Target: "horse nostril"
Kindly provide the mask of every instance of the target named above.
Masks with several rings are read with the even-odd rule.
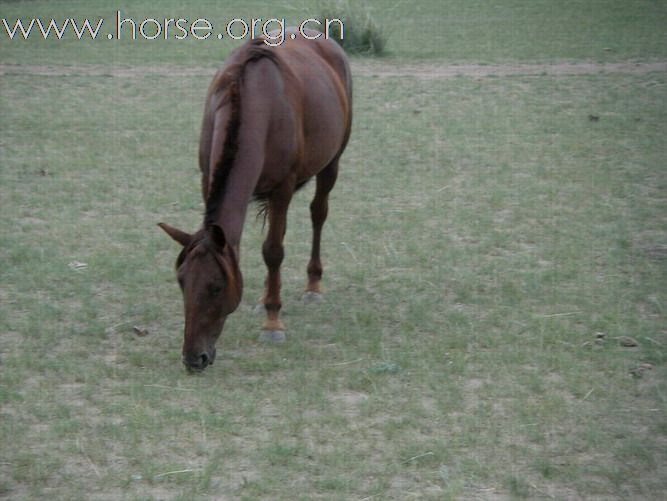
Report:
[[[191,371],[200,371],[204,369],[209,365],[212,364],[213,360],[207,353],[203,353],[197,357],[191,358],[184,356],[182,360],[187,369]]]

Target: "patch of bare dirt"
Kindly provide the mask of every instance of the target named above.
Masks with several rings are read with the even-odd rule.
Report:
[[[405,63],[394,63],[382,61],[352,61],[353,74],[380,78],[393,77],[412,77],[425,80],[447,79],[459,76],[472,77],[507,76],[522,75],[569,76],[610,73],[617,74],[643,74],[655,72],[667,72],[667,61],[649,62],[630,61],[613,63],[601,63],[587,62],[569,63],[565,62],[545,64],[497,64],[491,65],[469,64],[460,64],[450,65],[433,62]],[[190,76],[211,76],[217,71],[218,66],[200,67],[155,66],[120,67],[97,65],[64,66],[0,64],[0,76],[8,74],[51,76],[104,76],[126,78],[149,75],[185,77]]]
[[[366,394],[349,391],[344,391],[331,395],[329,398],[336,408],[342,411],[346,416],[354,418],[354,417],[358,417],[361,411],[361,406],[368,400],[368,396]]]
[[[617,63],[595,63],[591,62],[540,64],[508,64],[486,65],[473,64],[443,65],[431,63],[389,64],[385,63],[353,64],[353,72],[359,75],[383,77],[400,77],[411,76],[415,78],[428,80],[452,78],[457,76],[476,77],[501,76],[512,76],[516,75],[527,76],[535,75],[556,76],[571,76],[607,73],[642,74],[657,72],[667,72],[667,62],[654,62],[646,63],[629,61]]]
[[[16,65],[0,64],[0,76],[9,75],[66,76],[93,76],[126,78],[146,76],[213,76],[218,69],[214,67],[193,67],[159,66],[149,67],[145,66],[127,67],[121,67],[98,65],[55,66],[49,65]]]

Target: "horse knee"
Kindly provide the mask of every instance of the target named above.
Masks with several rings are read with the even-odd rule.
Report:
[[[284,247],[280,244],[274,244],[270,242],[265,242],[262,248],[262,252],[265,263],[269,268],[278,268],[281,264],[284,258]]]

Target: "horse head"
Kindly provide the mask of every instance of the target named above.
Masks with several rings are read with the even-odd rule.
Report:
[[[173,239],[183,246],[176,262],[176,275],[183,295],[185,314],[184,341],[182,351],[182,361],[189,370],[200,371],[214,362],[216,353],[215,344],[222,331],[227,316],[237,308],[240,302],[242,293],[242,278],[235,249],[227,243],[223,229],[218,225],[211,225],[198,231],[194,234],[189,234],[160,222],[159,226]]]

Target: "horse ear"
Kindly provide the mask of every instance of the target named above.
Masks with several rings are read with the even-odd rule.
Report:
[[[221,226],[217,224],[212,224],[214,225],[209,226],[208,231],[210,237],[213,242],[219,249],[223,249],[226,244],[226,237],[223,230]]]
[[[185,247],[185,246],[189,245],[192,239],[192,235],[170,226],[164,223],[158,223],[158,226],[168,234],[171,238]]]

